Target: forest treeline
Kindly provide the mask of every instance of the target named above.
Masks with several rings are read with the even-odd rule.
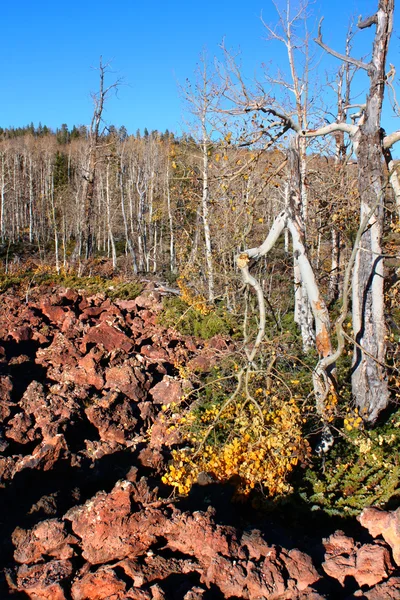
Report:
[[[95,238],[95,256],[113,258],[116,270],[120,258],[125,256],[133,273],[159,273],[173,280],[190,265],[192,283],[198,292],[207,295],[207,272],[201,208],[202,175],[202,150],[191,136],[177,139],[167,131],[128,135],[125,129],[110,128],[103,137],[98,156],[95,207],[93,215]],[[24,242],[28,251],[41,253],[58,268],[68,266],[78,259],[75,248],[83,226],[83,198],[89,141],[86,128],[74,126],[70,132],[66,126],[54,132],[45,127],[28,126],[19,130],[3,130],[0,139],[0,230],[3,259],[10,243],[22,251]],[[285,203],[285,184],[288,174],[284,150],[249,150],[223,143],[208,143],[209,169],[209,217],[217,283],[216,296],[229,296],[230,281],[235,257],[251,241],[260,241]],[[334,161],[315,154],[308,157],[310,205],[307,227],[311,256],[319,278],[333,299],[337,298],[340,284],[341,263],[344,264],[356,232],[358,205],[355,173],[352,165],[336,165]],[[290,251],[287,240],[282,256]]]

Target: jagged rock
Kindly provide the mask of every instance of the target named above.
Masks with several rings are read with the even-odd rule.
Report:
[[[126,588],[126,583],[118,577],[112,568],[107,566],[98,568],[94,573],[90,572],[85,574],[82,578],[74,582],[71,589],[71,596],[73,600],[125,600],[138,598],[138,596],[131,594]]]
[[[181,401],[183,393],[182,386],[180,381],[167,375],[160,382],[150,389],[150,393],[153,398],[154,403],[168,405],[172,403],[178,404]]]
[[[69,560],[54,560],[47,563],[29,566],[25,564],[18,568],[17,577],[17,590],[25,592],[31,600],[67,600],[61,583],[70,577],[73,571],[71,561]]]
[[[106,382],[104,387],[107,389],[118,389],[129,398],[137,402],[144,399],[146,396],[146,392],[143,386],[143,379],[145,378],[138,379],[137,374],[137,369],[128,364],[116,367],[112,367],[106,370]]]
[[[134,410],[131,402],[126,398],[120,396],[119,392],[112,391],[102,397],[93,399],[93,403],[84,410],[90,422],[97,428],[102,441],[124,444],[131,440],[135,433],[138,420],[134,415]]]
[[[62,560],[71,558],[74,554],[74,551],[70,544],[77,543],[78,539],[67,533],[63,522],[58,519],[51,519],[39,523],[31,530],[24,530],[18,527],[14,531],[12,537],[13,543],[16,547],[14,554],[15,560],[19,563],[30,564],[42,561],[44,557],[49,556]]]
[[[392,549],[393,558],[396,564],[400,567],[400,508],[394,511],[384,511],[374,508],[365,508],[358,518],[362,526],[366,528],[373,537],[382,536]]]
[[[372,586],[389,577],[391,573],[394,569],[388,548],[382,545],[376,544],[377,545],[368,544],[358,547],[355,543],[353,539],[346,536],[341,532],[337,532],[324,541],[325,551],[326,549],[325,561],[322,565],[325,572],[331,577],[338,580],[343,586],[347,577],[353,577],[360,586]]]
[[[82,339],[81,345],[84,353],[87,351],[87,345],[91,344],[101,345],[109,352],[117,348],[129,353],[133,347],[133,341],[126,336],[126,334],[105,322],[101,322],[100,324],[89,329]]]
[[[400,577],[393,577],[387,581],[375,586],[370,590],[363,592],[361,597],[370,600],[398,600],[400,597]]]
[[[64,517],[72,522],[72,528],[75,534],[81,538],[84,558],[92,564],[99,564],[128,557],[133,558],[142,554],[156,541],[155,532],[161,534],[165,526],[167,516],[159,510],[150,508],[133,514],[131,504],[132,483],[126,481],[118,483],[109,495],[101,492],[82,506],[72,508]]]
[[[14,473],[16,473],[28,468],[33,469],[37,468],[44,471],[50,470],[60,458],[68,453],[68,449],[63,434],[57,434],[56,436],[48,438],[44,438],[42,442],[34,449],[31,455],[26,455],[15,462]]]
[[[6,419],[10,416],[13,403],[11,400],[11,396],[13,388],[12,382],[9,376],[0,376],[0,422],[4,423],[5,419]]]

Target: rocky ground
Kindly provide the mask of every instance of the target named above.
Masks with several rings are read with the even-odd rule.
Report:
[[[111,301],[101,294],[89,297],[69,289],[37,290],[28,299],[5,293],[0,298],[0,499],[0,564],[2,568],[0,598],[30,598],[34,600],[136,600],[236,598],[255,599],[283,599],[358,598],[380,600],[400,598],[400,510],[388,512],[367,508],[350,532],[335,531],[311,517],[294,531],[286,519],[258,514],[245,506],[232,504],[230,486],[196,485],[188,499],[173,499],[161,480],[171,441],[158,417],[162,405],[178,401],[182,393],[179,365],[206,371],[232,349],[228,341],[216,337],[206,343],[157,326],[157,314],[161,308],[161,294],[150,287],[134,301]]]

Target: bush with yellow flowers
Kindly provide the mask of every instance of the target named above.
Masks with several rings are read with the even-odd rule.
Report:
[[[172,462],[162,479],[164,483],[174,486],[180,494],[187,494],[197,480],[200,473],[207,473],[215,480],[221,482],[231,481],[235,483],[239,495],[248,495],[252,489],[258,486],[269,496],[288,493],[291,489],[289,478],[291,473],[297,464],[306,460],[310,453],[310,447],[302,432],[303,420],[300,409],[295,399],[258,387],[251,398],[244,393],[231,400],[218,396],[211,402],[198,399],[191,405],[182,409],[177,420],[175,411],[173,427],[177,427],[182,437],[184,447],[172,451]],[[172,422],[173,417],[168,408],[165,413],[165,420]]]

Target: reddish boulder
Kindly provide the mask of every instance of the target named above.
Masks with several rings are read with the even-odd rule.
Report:
[[[18,460],[15,465],[15,473],[23,470],[27,468],[34,469],[39,469],[45,471],[52,469],[55,464],[63,455],[67,455],[68,450],[63,434],[58,434],[51,438],[44,438],[42,442],[34,449],[31,455],[24,456]]]
[[[362,526],[366,528],[373,537],[382,536],[387,543],[391,546],[392,550],[393,558],[397,565],[400,566],[400,508],[394,511],[384,511],[374,508],[365,508],[359,516],[358,519]]]
[[[400,577],[392,577],[387,581],[378,585],[377,585],[370,590],[363,592],[361,597],[367,600],[398,600],[400,597]]]
[[[136,302],[135,300],[120,300],[120,299],[115,301],[115,304],[122,310],[124,310],[128,312],[128,313],[135,312],[137,307]]]
[[[376,544],[366,544],[358,548],[356,560],[356,570],[354,576],[357,582],[361,586],[365,586],[372,587],[383,580],[388,578],[394,569],[391,559],[390,552],[388,548],[382,545]]]
[[[24,412],[18,412],[7,424],[6,437],[13,440],[18,443],[25,444],[33,441],[39,437],[39,432],[36,430],[32,416]]]
[[[50,519],[39,523],[32,529],[27,531],[17,527],[14,531],[12,537],[13,544],[16,548],[14,555],[15,560],[19,563],[29,564],[41,561],[44,557],[49,556],[62,560],[70,558],[74,555],[74,551],[70,544],[76,543],[78,539],[67,533],[63,522],[57,519]]]
[[[134,302],[135,302],[137,308],[142,309],[146,309],[150,310],[154,312],[159,312],[163,307],[160,294],[156,292],[153,291],[149,292],[145,292],[137,297]]]
[[[67,313],[70,313],[70,310],[66,307],[59,306],[53,305],[49,302],[48,298],[44,298],[40,304],[40,308],[43,314],[53,323],[57,325],[61,325],[66,317]]]
[[[164,348],[160,346],[155,344],[151,345],[146,344],[141,347],[140,351],[142,355],[151,360],[154,361],[168,362],[169,358],[168,352]]]
[[[343,532],[337,531],[327,539],[323,540],[325,551],[325,562],[321,565],[327,575],[338,580],[343,586],[346,576],[353,577],[356,569],[356,547],[353,539],[344,535]]]
[[[101,345],[109,352],[115,349],[120,349],[126,352],[130,352],[133,347],[133,341],[128,338],[123,332],[104,322],[103,322],[98,325],[89,329],[83,338],[81,344],[85,353],[88,344],[92,344]]]
[[[31,327],[30,327],[26,325],[25,326],[17,327],[9,332],[9,335],[17,342],[23,342],[28,341],[32,339],[33,333]]]
[[[391,562],[390,554],[388,550],[385,546],[377,544],[376,545],[368,544],[357,547],[353,539],[346,536],[341,532],[337,532],[324,541],[325,551],[325,562],[321,565],[326,573],[344,585],[346,577],[354,577],[360,586],[372,586],[389,577],[394,568]]]
[[[143,383],[137,379],[134,368],[128,364],[125,364],[119,367],[113,367],[106,370],[106,383],[104,387],[107,389],[118,389],[130,399],[136,401],[142,400],[145,396],[145,391],[143,388]]]
[[[90,572],[86,573],[82,578],[74,582],[71,591],[71,596],[73,600],[122,600],[136,598],[126,590],[126,584],[123,580],[119,579],[114,570],[110,567],[100,567],[95,573]]]
[[[76,348],[72,341],[67,338],[63,333],[56,333],[50,346],[46,348],[40,348],[36,354],[36,363],[44,366],[53,365],[59,365],[64,367],[68,366],[72,367],[76,365],[81,355]]]
[[[178,380],[166,375],[163,380],[150,389],[150,394],[152,395],[154,403],[168,405],[172,403],[178,404],[181,401],[183,393],[181,382]]]
[[[18,569],[16,586],[18,591],[23,592],[32,600],[66,600],[65,594],[60,582],[70,578],[72,571],[72,563],[68,560],[55,560],[50,562],[31,566],[23,565]]]
[[[85,409],[86,416],[93,425],[98,429],[100,437],[102,441],[124,444],[131,440],[135,433],[138,420],[134,415],[132,404],[128,399],[120,396],[119,392],[109,392],[109,393],[102,397],[93,399],[92,404]]]
[[[0,376],[0,421],[3,422],[11,413],[11,407],[14,405],[11,401],[11,394],[13,389],[13,385],[11,380],[9,376]]]
[[[159,510],[150,508],[136,513],[132,513],[131,496],[133,489],[133,484],[126,481],[117,483],[113,490],[108,494],[101,492],[82,506],[72,508],[64,517],[71,521],[74,533],[82,539],[83,557],[92,564],[99,564],[129,557],[133,558],[142,554],[156,541],[155,531],[160,536],[165,528],[168,518]]]

